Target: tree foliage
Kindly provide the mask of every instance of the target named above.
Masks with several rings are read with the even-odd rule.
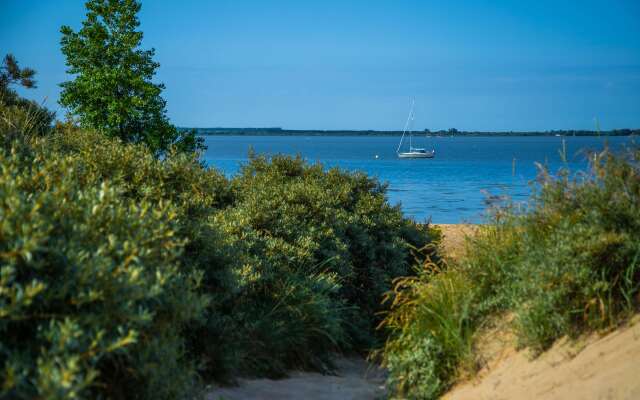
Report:
[[[68,26],[63,26],[61,44],[68,68],[67,72],[74,75],[74,79],[63,83],[60,104],[69,108],[83,126],[95,129],[111,137],[116,137],[125,142],[146,143],[155,154],[165,152],[172,146],[188,152],[202,147],[202,141],[195,136],[194,132],[181,132],[168,121],[165,108],[166,104],[161,95],[164,85],[153,83],[152,79],[159,64],[153,60],[154,50],[140,50],[143,33],[137,29],[140,24],[137,16],[142,4],[133,0],[91,0],[86,3],[87,13],[81,29],[76,33]]]
[[[26,88],[36,88],[36,82],[34,78],[36,71],[28,67],[20,68],[16,59],[12,54],[7,54],[3,60],[3,64],[0,68],[0,90],[4,91],[7,90],[10,84],[18,84]]]
[[[3,58],[3,63],[0,67],[0,132],[4,135],[44,135],[50,132],[52,123],[56,114],[34,101],[21,97],[11,86],[21,86],[27,89],[36,88],[35,75],[36,71],[27,67],[21,68],[13,55],[8,54]]]

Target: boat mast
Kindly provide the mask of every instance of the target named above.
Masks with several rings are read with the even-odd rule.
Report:
[[[409,126],[410,121],[414,120],[413,119],[413,114],[415,99],[412,99],[412,101],[410,111],[407,119],[404,126],[402,136],[400,142],[396,151],[398,154],[402,145],[405,134],[406,133]],[[411,135],[410,137],[410,148],[411,146]]]
[[[409,127],[409,131],[410,145],[409,151],[411,152],[413,151],[412,140],[413,121],[414,118],[412,113],[411,114],[411,119]],[[412,111],[413,113],[413,108],[412,106]]]

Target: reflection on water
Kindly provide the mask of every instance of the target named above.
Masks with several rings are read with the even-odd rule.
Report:
[[[277,154],[299,154],[311,162],[321,162],[327,167],[338,167],[353,171],[362,171],[389,183],[388,197],[391,204],[400,204],[404,213],[419,221],[431,220],[438,223],[482,222],[485,207],[504,201],[506,196],[518,201],[525,201],[531,192],[531,183],[537,175],[536,162],[544,164],[553,172],[566,165],[573,170],[584,169],[587,164],[584,150],[601,150],[605,144],[605,138],[592,137],[435,137],[428,140],[427,147],[436,149],[436,157],[432,159],[398,159],[395,154],[398,137],[347,137],[221,136],[209,136],[204,139],[208,149],[204,155],[204,161],[231,176],[247,158],[250,147],[258,153]],[[606,139],[611,149],[617,149],[633,140],[629,137],[613,137]],[[567,162],[562,161],[560,155],[563,138],[566,144]]]

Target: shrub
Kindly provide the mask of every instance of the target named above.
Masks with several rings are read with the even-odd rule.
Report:
[[[51,132],[52,127],[52,123],[55,117],[55,113],[47,109],[34,101],[28,100],[21,98],[12,90],[8,90],[4,92],[0,91],[0,135],[6,136],[11,134],[15,135],[17,134],[29,136],[43,136]]]
[[[215,218],[215,225],[222,230],[230,247],[238,249],[235,268],[240,293],[233,307],[233,315],[244,315],[235,322],[241,327],[235,330],[245,352],[239,356],[243,370],[278,376],[291,367],[326,369],[330,364],[330,350],[357,351],[367,350],[373,343],[374,313],[379,310],[379,296],[390,288],[392,278],[408,273],[409,243],[425,243],[428,235],[416,225],[403,218],[398,208],[387,205],[383,186],[361,174],[351,174],[335,169],[325,172],[321,165],[309,165],[300,158],[277,156],[270,158],[253,156],[232,183],[235,201],[231,208],[220,211]]]
[[[640,167],[638,163],[639,150],[633,150],[626,154],[616,156],[607,151],[594,155],[590,173],[571,178],[565,171],[555,180],[543,171],[541,178],[541,190],[534,198],[532,211],[517,218],[511,229],[517,230],[522,242],[510,288],[502,289],[511,296],[511,306],[516,316],[515,325],[520,344],[531,348],[536,352],[542,351],[560,336],[578,334],[586,330],[601,329],[613,326],[623,317],[634,311],[638,300],[636,296],[640,287]]]
[[[430,239],[426,230],[403,218],[398,208],[387,205],[384,186],[362,175],[324,169],[291,157],[254,157],[231,183],[215,170],[203,167],[196,155],[170,152],[160,160],[143,145],[129,144],[66,124],[48,138],[3,137],[2,202],[21,202],[22,208],[4,207],[3,230],[28,229],[4,234],[1,257],[18,257],[13,249],[36,234],[30,258],[19,258],[32,269],[17,269],[2,258],[2,293],[14,293],[18,303],[33,280],[44,284],[20,309],[8,309],[1,322],[0,352],[7,395],[22,398],[38,395],[56,397],[177,397],[198,378],[223,380],[238,374],[280,376],[292,368],[331,369],[331,351],[363,351],[372,345],[379,296],[391,287],[391,279],[409,272],[409,244],[422,244]],[[62,349],[55,337],[71,337]],[[16,333],[24,329],[33,335],[25,339]],[[14,301],[0,297],[2,308]],[[51,381],[38,383],[40,372]],[[75,297],[90,298],[83,304]]]
[[[361,173],[349,173],[334,168],[325,173],[321,164],[309,165],[299,158],[276,156],[269,160],[263,157],[253,157],[233,182],[238,200],[238,206],[249,225],[267,237],[280,239],[298,250],[295,268],[303,270],[324,261],[326,270],[337,273],[342,281],[342,295],[361,310],[363,315],[371,315],[378,307],[380,297],[390,286],[391,279],[408,273],[410,257],[409,244],[424,245],[429,239],[427,232],[403,217],[399,207],[392,207],[387,203],[385,195],[386,187]]]
[[[200,316],[207,300],[196,292],[198,276],[180,271],[179,262],[185,242],[174,235],[178,225],[175,207],[166,202],[155,204],[133,201],[123,196],[122,189],[108,182],[92,186],[83,184],[80,178],[84,165],[72,157],[53,157],[35,152],[28,158],[11,150],[0,152],[1,175],[0,182],[0,348],[3,383],[1,395],[13,398],[67,398],[108,397],[175,398],[187,391],[196,378],[194,366],[184,355],[184,341],[180,333],[187,322]]]
[[[94,132],[62,126],[62,130],[40,145],[40,150],[54,157],[58,154],[65,154],[77,158],[83,164],[78,173],[78,179],[82,185],[96,185],[106,180],[122,189],[122,196],[137,202],[156,204],[170,202],[175,206],[176,220],[175,235],[186,243],[179,259],[182,268],[202,274],[201,289],[211,299],[205,317],[190,326],[186,334],[189,342],[188,350],[205,375],[219,378],[229,373],[237,363],[235,359],[238,346],[229,339],[233,330],[230,314],[230,304],[236,295],[237,284],[231,273],[238,253],[223,239],[221,231],[213,224],[214,213],[232,204],[233,198],[227,179],[214,169],[205,168],[194,153],[169,152],[163,160],[157,159],[147,147],[141,144],[124,144],[119,141]]]
[[[593,155],[589,172],[571,175],[568,171],[561,171],[556,178],[545,170],[541,170],[538,189],[531,199],[526,212],[518,212],[512,207],[500,211],[493,220],[493,226],[484,229],[470,245],[464,266],[472,281],[477,282],[476,289],[477,306],[475,312],[479,317],[490,312],[510,311],[515,315],[514,328],[520,345],[531,348],[535,353],[541,352],[563,335],[576,335],[586,331],[611,327],[635,308],[640,281],[639,269],[640,253],[640,170],[638,162],[638,150],[631,150],[625,154],[615,155],[607,151]]]
[[[494,214],[492,223],[479,227],[472,239],[468,238],[466,244],[467,257],[459,263],[458,268],[463,269],[465,273],[473,284],[474,306],[471,311],[474,318],[481,318],[487,314],[500,313],[510,309],[512,294],[512,285],[516,268],[523,246],[519,230],[515,227],[516,219],[511,208],[506,208]]]

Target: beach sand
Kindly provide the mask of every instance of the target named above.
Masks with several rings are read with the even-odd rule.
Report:
[[[479,229],[480,225],[464,224],[433,224],[442,231],[443,237],[442,243],[440,245],[443,254],[448,258],[455,260],[460,258],[464,254],[465,242],[467,236],[472,236]]]
[[[319,373],[292,371],[287,378],[278,380],[264,379],[240,379],[237,387],[221,387],[213,388],[206,396],[206,400],[344,400],[366,400],[383,399],[385,395],[385,372],[360,358],[343,358],[336,359],[337,370],[335,375],[323,375]]]
[[[504,342],[505,335],[498,332],[493,332],[494,341],[485,344],[485,348],[494,348],[493,352],[487,361],[487,365],[470,381],[458,384],[442,398],[449,400],[463,400],[467,399],[482,400],[532,399],[555,400],[574,399],[597,400],[627,400],[640,399],[640,322],[640,318],[635,318],[635,324],[614,331],[604,336],[593,334],[586,338],[574,342],[564,339],[560,340],[550,349],[532,361],[526,351],[516,351],[513,343]]]

